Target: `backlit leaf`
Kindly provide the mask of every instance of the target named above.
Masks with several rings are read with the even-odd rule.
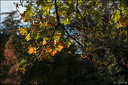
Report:
[[[45,39],[45,37],[42,43],[42,45],[45,45],[47,43]]]
[[[23,35],[27,35],[27,28],[25,27],[20,27],[22,28],[18,29],[20,34]]]
[[[28,53],[30,54],[34,54],[32,53],[36,54],[36,48],[31,46],[31,45],[27,48],[29,49]]]
[[[57,53],[57,50],[55,48],[51,53],[52,57],[53,56]]]
[[[60,52],[63,47],[64,46],[59,45],[58,46],[57,50]]]
[[[40,36],[40,33],[37,33],[37,36],[35,37],[36,41]]]
[[[28,41],[31,40],[31,34],[30,33],[24,38]]]
[[[118,21],[120,17],[120,11],[119,10],[115,10],[112,14],[112,18],[116,21]]]
[[[66,48],[69,48],[71,44],[71,40],[69,39],[67,39],[65,45]]]

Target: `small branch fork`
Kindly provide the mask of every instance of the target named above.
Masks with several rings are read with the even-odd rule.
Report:
[[[60,20],[58,14],[58,9],[57,5],[56,0],[55,1],[55,6],[56,12],[57,22],[60,27],[66,32],[68,36],[74,40],[83,48],[83,45],[73,37],[71,36],[65,28],[65,27],[60,24]]]
[[[43,46],[41,48],[39,51],[40,54],[37,54],[36,58],[39,57],[40,58],[42,54],[41,52],[44,47],[49,44],[49,43],[52,39],[54,34],[58,27],[59,26],[66,32],[68,36],[77,42],[81,47],[83,50],[83,45],[73,37],[71,36],[65,28],[65,27],[61,25],[59,16],[58,11],[57,3],[56,0],[55,1],[55,8],[57,21],[57,24],[54,31],[53,32],[49,41]],[[38,59],[37,58],[37,60],[38,60]]]

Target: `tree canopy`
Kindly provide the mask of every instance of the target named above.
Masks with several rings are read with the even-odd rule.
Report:
[[[85,71],[83,74],[85,79],[89,79],[94,80],[97,85],[101,85],[106,83],[106,85],[114,81],[118,84],[120,83],[116,81],[123,81],[123,84],[128,83],[128,69],[128,4],[128,0],[32,0],[24,2],[23,0],[20,0],[20,3],[15,3],[16,8],[20,15],[22,22],[28,22],[30,26],[24,26],[20,27],[17,31],[15,29],[15,32],[18,37],[13,40],[17,41],[20,44],[22,49],[25,56],[22,56],[22,53],[18,55],[24,57],[28,56],[25,62],[27,63],[22,66],[17,67],[19,71],[25,72],[27,73],[32,65],[35,70],[37,65],[38,67],[40,62],[41,66],[43,61],[45,65],[49,64],[44,62],[49,62],[51,66],[47,67],[53,70],[51,63],[55,64],[57,58],[55,57],[60,57],[64,58],[64,56],[69,56],[68,53],[71,56],[70,61],[74,60],[73,61],[77,63],[81,61],[82,65],[84,61],[92,67],[85,66],[81,66],[81,69],[77,66],[81,71],[83,67],[86,72],[85,68],[89,68],[92,73],[90,77]],[[26,10],[21,14],[18,9],[20,7],[26,7]],[[79,77],[76,75],[71,77],[81,78],[82,73],[80,73]],[[104,82],[99,83],[97,79],[98,75],[100,76],[99,80]],[[48,84],[46,76],[46,80],[40,81],[38,82],[44,82]],[[52,77],[53,75],[49,69],[48,71]],[[82,80],[80,80],[81,84],[86,83]],[[19,47],[15,43],[14,48]],[[90,78],[85,78],[86,74]],[[19,42],[18,39],[20,36],[21,40]],[[22,50],[20,48],[17,53]],[[60,70],[54,69],[58,72]],[[66,83],[69,81],[65,79]],[[78,61],[75,60],[76,56]],[[25,78],[26,74],[22,77]],[[87,83],[90,85],[93,83]],[[74,73],[77,71],[73,71]],[[48,82],[51,84],[52,82]],[[22,79],[25,81],[27,80]]]

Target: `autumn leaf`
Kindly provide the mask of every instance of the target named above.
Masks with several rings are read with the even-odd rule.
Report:
[[[49,54],[53,56],[57,53],[57,49],[53,49],[51,53]]]
[[[49,49],[49,53],[53,52],[52,51],[52,49]]]
[[[64,49],[65,45],[59,40],[56,42],[58,43],[62,46],[63,46]]]
[[[58,46],[57,50],[60,52],[63,47],[64,46],[59,45]]]
[[[45,45],[47,43],[45,39],[45,37],[42,43],[42,45]]]
[[[31,46],[31,45],[27,48],[29,49],[28,53],[31,54],[33,53],[36,54],[36,48]]]
[[[58,52],[55,50],[51,52],[52,57],[53,56]]]
[[[119,22],[120,26],[126,28],[128,24],[128,21],[124,19],[126,18],[124,16],[120,16]]]
[[[122,27],[126,28],[128,23],[128,21],[125,20],[124,22],[119,22],[121,27]]]
[[[20,27],[22,28],[18,29],[20,34],[23,35],[27,35],[27,28],[25,27]]]
[[[30,33],[24,38],[28,41],[31,40],[31,34]]]
[[[54,38],[56,38],[62,34],[60,33],[55,33],[53,37]]]

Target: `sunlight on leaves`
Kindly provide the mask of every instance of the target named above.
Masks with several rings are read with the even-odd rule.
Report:
[[[31,34],[30,33],[24,38],[28,41],[31,40]]]
[[[30,54],[34,54],[32,53],[36,54],[36,48],[31,46],[31,45],[27,48],[29,49],[28,53]]]
[[[45,37],[42,43],[42,45],[45,45],[47,43],[45,39]]]
[[[27,28],[25,27],[20,27],[22,28],[18,29],[20,34],[23,35],[27,35]]]

